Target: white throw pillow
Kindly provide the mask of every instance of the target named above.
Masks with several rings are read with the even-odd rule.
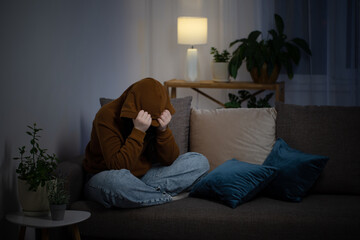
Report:
[[[230,109],[202,110],[192,109],[190,123],[190,151],[201,153],[207,157],[209,161],[211,170],[228,160],[234,158],[246,162],[256,164],[262,164],[271,151],[275,141],[275,132],[276,110],[273,108],[232,108]]]

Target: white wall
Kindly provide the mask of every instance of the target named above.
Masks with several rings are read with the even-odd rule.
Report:
[[[13,226],[5,222],[4,215],[8,212],[18,210],[16,187],[15,167],[16,163],[12,159],[17,153],[16,148],[28,143],[28,139],[25,135],[26,125],[36,122],[43,130],[41,141],[44,147],[55,153],[62,159],[81,154],[89,138],[91,122],[94,115],[99,106],[98,99],[101,96],[117,97],[131,83],[147,75],[138,52],[141,50],[137,44],[132,18],[137,18],[141,13],[131,4],[121,1],[0,1],[0,27],[1,31],[0,44],[1,113],[0,162],[0,202],[1,234],[5,233],[5,239],[15,239]]]

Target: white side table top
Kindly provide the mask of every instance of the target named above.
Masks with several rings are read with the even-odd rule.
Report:
[[[10,222],[23,226],[37,228],[47,228],[60,227],[75,224],[83,221],[87,219],[91,216],[90,212],[84,211],[66,210],[65,212],[64,219],[62,220],[52,220],[50,216],[36,217],[32,217],[23,215],[23,213],[19,212],[15,213],[11,213],[6,215],[6,219]]]

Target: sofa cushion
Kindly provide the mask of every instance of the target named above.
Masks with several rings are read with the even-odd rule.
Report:
[[[66,186],[70,196],[69,202],[71,203],[77,201],[83,197],[83,186],[85,179],[85,175],[82,166],[82,162],[85,157],[85,155],[79,155],[81,156],[77,156],[72,159],[68,161],[63,161],[59,162],[55,172],[59,177],[65,178],[67,183]]]
[[[329,160],[318,180],[313,187],[312,192],[323,193],[337,193],[360,194],[360,149],[359,145],[360,127],[360,107],[311,106],[300,106],[280,103],[276,103],[277,116],[276,125],[276,132],[277,136],[285,140],[291,147],[307,153],[319,155],[328,156]]]
[[[239,161],[235,159],[231,159],[219,166],[198,182],[193,188],[190,193],[190,196],[196,197],[213,199],[221,202],[233,208],[237,207],[237,206],[254,198],[258,192],[265,188],[272,179],[276,176],[277,168],[247,163]]]
[[[328,160],[328,157],[304,153],[288,146],[283,139],[279,138],[276,142],[271,152],[263,164],[265,166],[271,166],[279,168],[278,175],[264,191],[266,195],[272,197],[283,200],[298,202],[306,195],[319,176]]]
[[[188,96],[183,98],[174,98],[170,99],[171,103],[175,109],[175,113],[172,117],[172,119],[169,125],[179,149],[180,154],[188,152],[189,142],[189,130],[191,105],[192,97]],[[106,98],[100,98],[100,102],[101,106],[102,106],[112,101],[114,99]]]
[[[85,201],[80,201],[71,205],[70,209],[87,211],[91,211],[91,217],[85,221],[78,223],[82,239],[92,236],[90,239],[157,239],[218,240],[247,240],[260,239],[264,240],[297,239],[332,239],[336,240],[343,239],[358,239],[360,235],[360,196],[336,195],[320,195],[314,194],[307,197],[301,202],[295,204],[291,202],[277,200],[265,197],[258,197],[234,209],[216,202],[198,198],[188,198],[161,205],[135,209],[123,209],[113,208],[107,209],[95,202]]]
[[[181,154],[188,152],[189,144],[190,121],[191,105],[192,98],[193,97],[189,96],[188,97],[180,98],[174,98],[170,99],[171,103],[175,109],[175,113],[172,117],[172,119],[170,123],[169,122],[169,127],[172,131],[176,142],[179,148]]]
[[[209,161],[211,170],[228,160],[234,158],[244,162],[258,164],[262,164],[270,152],[275,142],[275,128],[276,112],[274,108],[250,109],[252,108],[239,108],[235,109],[198,110],[193,109],[191,113],[190,124],[190,150],[201,153],[207,157]]]
[[[100,103],[101,107],[108,103],[109,103],[115,99],[107,98],[100,98],[99,101],[100,99]]]

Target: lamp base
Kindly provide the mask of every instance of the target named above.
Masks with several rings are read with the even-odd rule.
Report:
[[[188,48],[190,49],[187,49],[186,63],[186,67],[185,78],[187,81],[196,81],[198,78],[198,54],[197,49],[193,48]]]

